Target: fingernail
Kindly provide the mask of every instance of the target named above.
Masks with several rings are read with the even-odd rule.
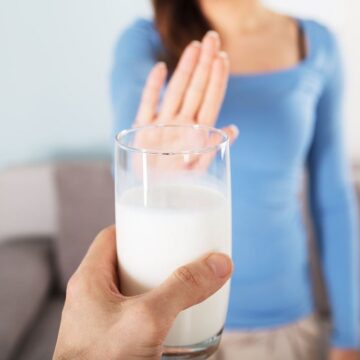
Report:
[[[159,62],[158,61],[157,66],[162,69],[166,69],[167,67],[165,62]]]
[[[219,35],[216,31],[212,30],[211,30],[207,32],[206,36],[212,37],[216,39],[220,39]]]
[[[199,48],[201,47],[201,42],[196,40],[192,41],[190,45],[194,47]]]
[[[235,139],[237,136],[238,138],[239,132],[240,132],[238,127],[235,125],[231,125],[230,127],[234,134]]]
[[[211,254],[206,260],[207,264],[209,265],[213,272],[218,278],[222,278],[227,277],[230,273],[232,268],[232,264],[230,258],[222,254]]]
[[[228,60],[228,54],[224,51],[220,51],[218,55],[218,57],[225,59],[223,60]]]

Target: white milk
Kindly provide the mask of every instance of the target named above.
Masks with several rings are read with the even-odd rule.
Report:
[[[142,188],[136,188],[125,191],[117,202],[116,210],[117,228],[117,251],[119,262],[121,286],[122,292],[128,296],[141,294],[160,284],[177,268],[211,251],[218,251],[231,254],[231,230],[230,205],[221,193],[205,187],[184,185],[174,185],[172,186],[159,186],[148,190],[149,197],[145,199]],[[182,312],[177,318],[166,340],[165,344],[169,346],[182,346],[196,344],[208,339],[217,334],[223,327],[226,315],[229,295],[229,282],[222,289],[204,302]],[[145,200],[147,207],[142,206]]]

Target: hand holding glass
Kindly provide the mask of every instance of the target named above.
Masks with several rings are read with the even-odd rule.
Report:
[[[116,199],[117,250],[119,265],[121,290],[124,295],[133,296],[143,293],[159,285],[177,268],[209,252],[216,251],[231,255],[231,199],[229,149],[229,140],[226,134],[220,130],[200,125],[150,125],[123,131],[117,136],[115,169]],[[226,317],[229,293],[229,282],[222,289],[205,301],[184,311],[178,315],[166,339],[164,356],[174,358],[194,358],[210,356],[217,348]],[[168,139],[159,142],[158,139]]]

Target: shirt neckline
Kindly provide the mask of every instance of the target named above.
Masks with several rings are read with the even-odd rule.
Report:
[[[241,80],[248,79],[258,79],[271,78],[275,76],[281,76],[286,75],[297,72],[301,70],[309,64],[313,56],[313,46],[311,37],[305,20],[295,17],[292,18],[297,22],[301,29],[304,35],[307,52],[305,58],[300,61],[296,64],[292,66],[285,68],[277,70],[245,74],[247,73],[231,73],[229,77],[231,81],[232,80],[241,79]]]

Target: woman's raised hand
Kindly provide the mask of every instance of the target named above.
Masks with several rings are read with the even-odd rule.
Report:
[[[216,32],[211,31],[206,34],[201,43],[195,40],[186,47],[166,89],[160,109],[159,108],[160,94],[167,76],[167,71],[165,63],[159,63],[153,68],[148,77],[134,126],[142,126],[155,123],[168,124],[200,124],[210,126],[215,125],[225,95],[229,74],[229,62],[227,54],[220,50],[220,38]],[[238,132],[236,126],[229,126],[224,129],[231,141],[235,140]]]

